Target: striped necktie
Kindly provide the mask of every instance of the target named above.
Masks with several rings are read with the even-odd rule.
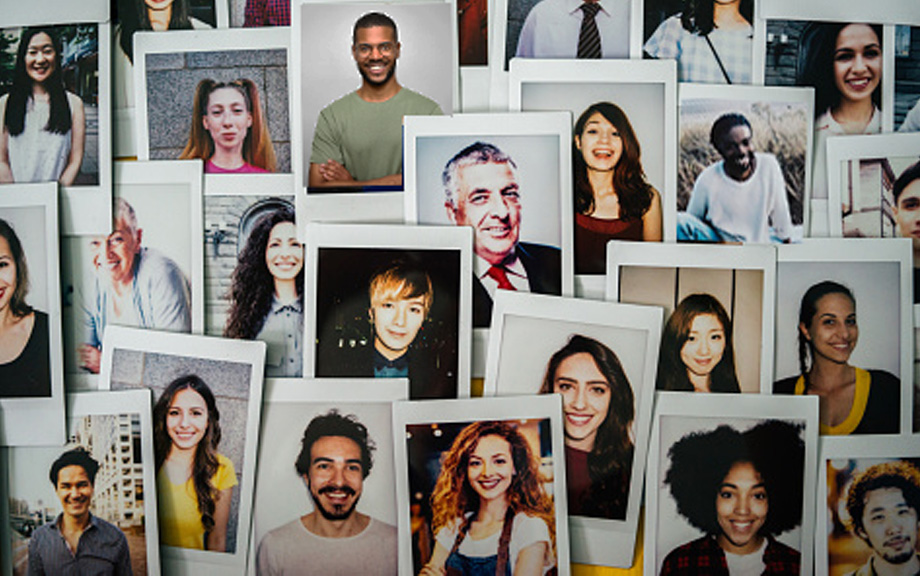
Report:
[[[583,12],[583,18],[580,31],[577,52],[577,58],[582,59],[597,59],[601,58],[601,41],[595,18],[600,8],[599,4],[595,2],[585,2],[579,7]]]

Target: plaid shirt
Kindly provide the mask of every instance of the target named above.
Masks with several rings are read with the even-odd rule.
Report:
[[[644,49],[652,58],[663,59],[676,59],[678,63],[678,80],[682,82],[715,83],[725,83],[725,79],[717,60],[705,37],[688,31],[682,25],[679,14],[666,19],[646,42]],[[746,30],[722,30],[715,28],[709,33],[709,38],[727,72],[732,84],[751,84],[753,75],[753,27]]]
[[[729,576],[725,554],[714,537],[708,535],[683,545],[671,551],[665,559],[660,572],[660,576],[675,575],[714,576]],[[786,575],[798,575],[800,571],[800,552],[770,538],[764,552],[763,561],[766,568],[761,576]]]
[[[279,26],[290,26],[291,18],[291,0],[246,0],[244,27]]]

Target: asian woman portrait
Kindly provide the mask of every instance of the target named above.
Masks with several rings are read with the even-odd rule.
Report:
[[[179,159],[192,159],[199,158],[205,160],[204,173],[220,174],[235,173],[259,173],[274,172],[276,168],[276,158],[260,99],[258,87],[250,79],[240,79],[222,83],[211,79],[204,79],[197,85],[193,103],[192,120],[188,143],[180,155]]]
[[[540,393],[560,393],[563,398],[568,504],[569,513],[574,515],[621,520],[625,519],[629,493],[634,450],[631,427],[635,414],[634,394],[621,363],[615,353],[602,343],[585,336],[573,335],[565,346],[553,354],[549,361]]]
[[[212,27],[196,18],[190,16],[189,5],[189,0],[118,0],[118,13],[119,25],[117,39],[118,44],[129,61],[133,63],[133,36],[136,31],[156,31],[203,29]]]
[[[8,222],[0,218],[0,398],[51,396],[51,387],[48,314],[34,309],[26,301],[29,289],[29,274],[24,251],[18,236]]]
[[[739,393],[740,389],[735,367],[731,320],[723,307],[716,298],[708,294],[693,294],[684,298],[677,306],[665,325],[660,349],[656,388],[660,390],[698,392]]]
[[[63,77],[63,45],[57,32],[51,28],[25,28],[20,37],[10,92],[0,98],[0,183],[58,182],[66,186],[73,185],[82,165],[86,137],[85,114],[82,99],[65,89]]]
[[[297,237],[294,212],[286,207],[260,217],[251,231],[245,246],[240,253],[231,281],[229,314],[223,336],[228,338],[257,339],[267,342],[266,363],[266,375],[274,377],[298,377],[302,375],[303,296],[304,292],[304,249]]]
[[[820,434],[833,435],[899,433],[900,380],[884,370],[867,370],[850,365],[849,359],[856,347],[859,336],[855,297],[847,287],[832,281],[824,281],[811,286],[801,299],[797,332],[800,374],[780,380],[774,384],[774,394],[810,394],[819,396]]]
[[[575,272],[581,274],[601,274],[605,272],[607,242],[612,239],[662,241],[662,212],[660,195],[647,181],[642,167],[640,145],[628,118],[621,108],[609,102],[599,102],[592,105],[581,114],[574,127],[573,154],[573,166],[575,209]]]
[[[545,492],[539,470],[539,461],[520,432],[506,422],[485,421],[471,424],[461,431],[444,457],[440,473],[431,496],[432,524],[436,542],[431,559],[419,572],[420,576],[499,574],[513,574],[517,576],[540,576],[555,567],[555,522],[553,501]]]
[[[217,451],[221,439],[220,416],[214,395],[209,386],[197,375],[188,375],[173,380],[165,389],[153,409],[155,454],[159,511],[160,544],[171,546],[225,553],[233,487],[238,483],[233,463]]]

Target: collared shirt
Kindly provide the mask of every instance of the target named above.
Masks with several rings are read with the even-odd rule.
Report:
[[[300,300],[287,304],[282,304],[277,298],[273,297],[272,306],[256,339],[266,342],[267,346],[265,366],[266,375],[272,377],[302,377],[303,349],[302,345],[303,331],[303,304]]]
[[[874,567],[875,556],[872,556],[865,564],[855,571],[851,572],[846,576],[878,576],[878,574]],[[914,573],[914,576],[920,575],[920,571]]]
[[[80,537],[76,551],[72,552],[59,528],[63,513],[57,517],[55,522],[43,525],[34,532],[29,543],[28,570],[29,576],[101,576],[106,575],[129,576],[133,574],[130,561],[130,553],[125,535],[113,525],[90,514],[90,523]]]
[[[291,18],[291,4],[290,0],[246,0],[244,26],[245,27],[278,26],[290,26]]]
[[[535,58],[576,58],[581,25],[584,15],[581,6],[584,0],[542,0],[531,9],[521,30],[518,42],[516,55],[520,57]],[[594,18],[601,38],[601,49],[603,58],[629,58],[630,8],[629,0],[599,0],[600,9]]]
[[[386,359],[375,347],[373,352],[374,364],[374,378],[405,378],[409,377],[409,353],[408,351],[402,355],[392,360]]]
[[[530,285],[528,279],[527,272],[516,253],[503,266],[505,269],[507,277],[517,291],[526,292],[530,292]],[[498,288],[498,281],[487,274],[492,265],[486,260],[477,254],[474,259],[474,272],[487,291],[490,297],[494,298],[495,292]]]
[[[707,535],[672,550],[665,559],[660,572],[661,576],[692,574],[696,576],[729,576],[725,554],[713,536]],[[768,536],[768,543],[763,555],[764,570],[761,576],[798,575],[800,568],[800,552]]]

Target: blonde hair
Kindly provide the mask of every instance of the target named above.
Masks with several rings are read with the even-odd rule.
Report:
[[[424,270],[396,261],[383,270],[375,274],[371,280],[369,287],[369,297],[372,308],[387,299],[405,300],[411,298],[422,297],[426,317],[429,312],[433,302],[433,290],[430,278]]]

